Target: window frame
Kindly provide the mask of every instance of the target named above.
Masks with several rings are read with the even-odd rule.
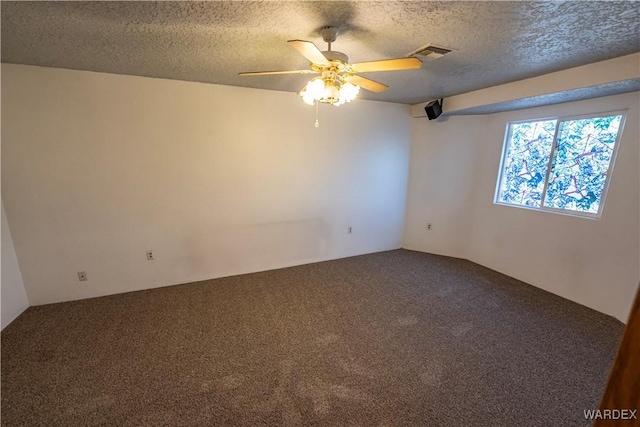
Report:
[[[616,160],[627,116],[627,109],[617,110],[566,116],[553,116],[541,118],[534,118],[511,121],[507,122],[503,140],[501,157],[494,197],[494,204],[502,206],[512,207],[582,218],[599,220],[602,215]],[[603,187],[598,209],[597,213],[584,212],[545,206],[547,188],[549,183],[549,178],[551,173],[554,156],[557,150],[557,140],[561,122],[567,121],[603,117],[614,116],[619,114],[621,117],[620,123],[616,137],[606,179]],[[539,207],[527,206],[500,201],[501,186],[504,172],[504,166],[512,134],[512,126],[518,124],[545,121],[550,121],[555,119],[556,125],[550,153]]]

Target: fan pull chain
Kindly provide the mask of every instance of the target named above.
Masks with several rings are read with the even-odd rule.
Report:
[[[316,118],[314,126],[317,128],[319,127],[318,114],[318,110],[319,102],[320,101],[316,100]]]

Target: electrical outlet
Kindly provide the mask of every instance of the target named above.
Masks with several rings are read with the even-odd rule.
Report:
[[[350,225],[348,228],[348,234],[352,234],[352,228]]]
[[[79,281],[86,281],[88,280],[87,275],[85,271],[81,271],[77,273],[78,275]]]
[[[154,259],[154,254],[152,250],[148,250],[146,253],[147,257],[147,260],[154,260],[155,258]]]
[[[432,230],[432,225],[433,224],[429,223],[427,225],[427,230],[430,230],[428,231]]]

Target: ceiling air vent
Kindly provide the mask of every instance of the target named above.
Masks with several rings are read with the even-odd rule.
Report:
[[[414,56],[422,56],[425,60],[430,61],[440,58],[445,55],[451,52],[453,50],[448,48],[434,45],[429,43],[413,51],[406,55],[407,57]]]

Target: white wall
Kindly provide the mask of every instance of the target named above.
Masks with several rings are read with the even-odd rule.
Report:
[[[12,238],[5,212],[4,205],[2,203],[1,222],[1,288],[0,292],[1,308],[1,328],[3,329],[22,313],[29,305],[26,294],[21,273],[16,256]]]
[[[451,117],[447,122],[412,119],[411,167],[406,229],[414,232],[405,235],[405,246],[420,250],[463,257],[592,308],[626,321],[640,277],[640,240],[639,111],[640,97],[638,92],[608,97],[478,117],[470,116]],[[628,109],[628,115],[602,217],[599,221],[492,204],[495,190],[506,125],[510,121]],[[438,196],[428,201],[424,196],[425,189],[439,187]],[[434,231],[428,232],[423,226],[434,218]],[[474,194],[471,201],[460,201],[470,193]],[[472,161],[474,172],[470,175],[467,169]],[[423,170],[429,164],[438,166]],[[456,173],[462,173],[461,177],[451,177]],[[441,229],[446,235],[438,235]]]
[[[403,247],[409,249],[461,258],[468,258],[468,242],[470,230],[476,163],[480,147],[479,140],[481,135],[478,131],[486,121],[485,116],[453,116],[439,119],[437,123],[423,118],[412,118],[412,130],[409,186]],[[429,232],[426,228],[429,222],[433,226]]]
[[[29,300],[32,305],[84,298],[269,269],[401,247],[407,185],[410,130],[410,106],[358,100],[347,106],[320,108],[320,128],[314,128],[314,108],[304,105],[296,94],[206,84],[2,64],[2,192]],[[76,272],[86,270],[89,280],[79,283]],[[146,249],[154,249],[156,261],[146,261]],[[346,234],[347,226],[353,226],[353,235]]]

